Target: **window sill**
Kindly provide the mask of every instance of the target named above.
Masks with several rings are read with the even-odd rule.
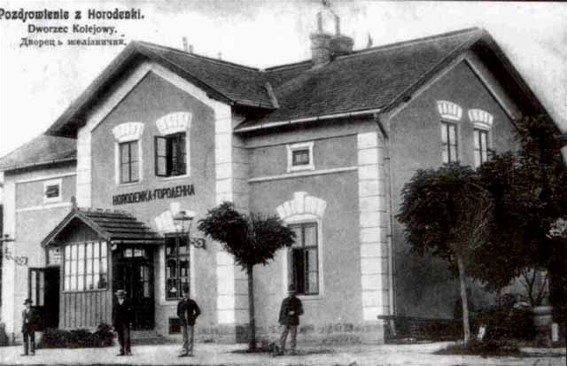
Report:
[[[155,177],[163,181],[171,181],[179,179],[189,178],[190,176],[190,174],[184,174],[186,175],[172,176],[167,177],[161,176],[157,176]]]
[[[140,181],[124,183],[118,183],[117,186],[119,188],[125,187],[125,188],[134,186],[139,185],[143,182],[140,179]]]
[[[322,294],[314,295],[299,295],[299,294],[295,296],[300,299],[302,301],[308,301],[306,302],[313,301],[319,301],[324,299],[324,297]]]
[[[59,197],[55,199],[44,199],[43,203],[46,207],[47,206],[55,204],[63,202],[62,197]]]
[[[306,165],[304,166],[293,166],[288,168],[288,173],[302,171],[311,171],[315,170],[315,169],[314,165]]]

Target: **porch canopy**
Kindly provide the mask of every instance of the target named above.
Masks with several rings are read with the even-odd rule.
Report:
[[[113,244],[163,244],[163,237],[156,233],[150,228],[130,214],[122,211],[116,211],[96,209],[85,209],[74,207],[71,211],[41,242],[42,246],[58,245],[65,242],[64,238],[83,225],[88,227],[94,231],[100,238]]]

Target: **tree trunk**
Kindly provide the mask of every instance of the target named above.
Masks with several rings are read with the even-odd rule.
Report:
[[[252,351],[256,350],[256,345],[255,322],[255,312],[254,305],[253,282],[253,265],[247,265],[248,289],[249,314],[249,329],[250,333],[249,338],[249,350]]]
[[[469,314],[467,294],[466,287],[466,277],[463,258],[462,259],[462,255],[457,255],[457,262],[459,275],[460,287],[460,292],[462,307],[463,324],[464,338],[464,344],[468,345],[470,341],[470,331]]]

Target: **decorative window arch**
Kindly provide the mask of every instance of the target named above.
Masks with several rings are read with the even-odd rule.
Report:
[[[182,132],[186,132],[190,129],[192,118],[192,113],[188,112],[173,112],[175,113],[170,113],[160,118],[156,121],[156,125],[161,135],[163,136]]]
[[[447,120],[456,121],[460,121],[462,117],[462,112],[463,112],[462,108],[458,105],[452,102],[444,100],[439,100],[441,101],[437,101],[437,106],[438,112],[443,120]]]
[[[293,199],[285,202],[276,208],[279,217],[296,233],[296,241],[284,257],[283,274],[283,287],[282,292],[286,292],[290,288],[296,290],[299,295],[312,296],[322,295],[323,291],[322,230],[323,218],[327,204],[324,200],[309,195],[305,192],[295,192]]]
[[[144,130],[144,123],[140,122],[127,122],[119,125],[113,128],[112,132],[116,141],[120,143],[121,142],[140,140]]]
[[[469,109],[468,114],[469,120],[473,123],[474,127],[487,130],[491,130],[493,123],[493,115],[481,109]]]
[[[142,160],[142,137],[144,129],[144,123],[140,122],[125,122],[113,128],[112,132],[115,139],[115,178],[116,184],[125,184],[139,182],[142,178],[143,167]]]

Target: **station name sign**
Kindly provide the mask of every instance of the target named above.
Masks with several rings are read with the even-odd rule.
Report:
[[[112,196],[112,205],[118,205],[148,202],[154,200],[191,196],[195,194],[194,184],[190,184],[188,185],[179,185],[174,187],[162,188],[158,188],[151,190],[144,190],[135,192],[120,194]]]

